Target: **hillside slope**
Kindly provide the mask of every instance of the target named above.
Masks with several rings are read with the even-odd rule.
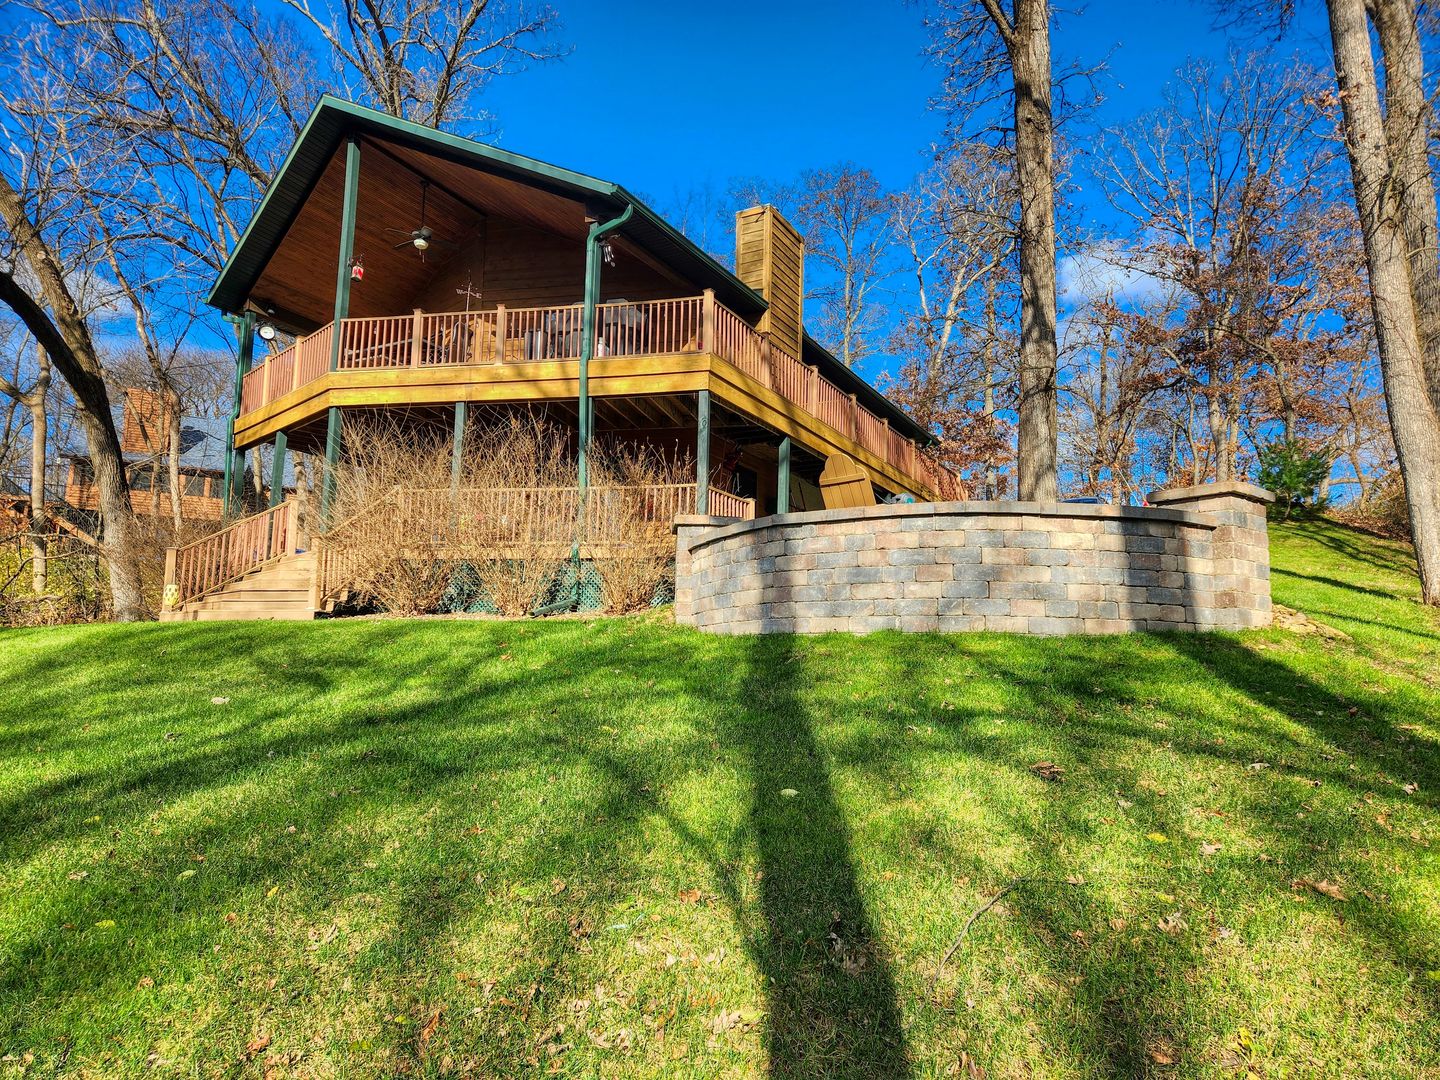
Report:
[[[909,1076],[1437,1076],[1440,1058],[1440,622],[1419,604],[1405,549],[1330,524],[1275,529],[1275,598],[1350,637],[1286,632],[1045,640],[996,635],[714,639],[648,619],[97,626],[0,635],[0,1076],[232,1075]]]

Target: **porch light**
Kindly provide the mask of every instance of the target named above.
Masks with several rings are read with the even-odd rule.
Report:
[[[277,334],[276,326],[268,320],[258,324],[257,333],[260,339],[268,343],[274,340]]]
[[[415,236],[412,242],[414,246],[417,250],[424,251],[430,246],[430,242],[427,236],[421,234]]]

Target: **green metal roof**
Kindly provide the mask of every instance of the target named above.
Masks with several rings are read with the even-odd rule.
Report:
[[[683,276],[715,291],[718,300],[741,315],[759,316],[768,306],[764,298],[620,185],[404,120],[327,94],[321,97],[212,288],[206,303],[227,312],[241,312],[253,288],[344,138],[353,135],[370,135],[443,157],[577,201],[610,205],[617,212],[632,204],[636,211],[621,233]],[[855,372],[845,366],[806,335],[805,358],[817,364],[823,374],[879,414],[904,434],[928,442],[932,436]]]

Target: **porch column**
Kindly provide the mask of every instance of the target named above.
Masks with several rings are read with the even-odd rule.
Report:
[[[696,463],[697,490],[696,501],[696,514],[709,514],[708,488],[710,469],[711,393],[707,389],[698,391],[697,398],[697,430]]]
[[[255,318],[254,312],[246,311],[235,320],[238,338],[238,355],[234,382],[232,407],[227,423],[224,462],[222,515],[228,517],[233,507],[238,507],[240,501],[244,470],[244,451],[236,452],[234,446],[234,428],[240,412],[243,380],[252,367]]]
[[[788,436],[780,442],[778,453],[779,461],[777,479],[776,514],[789,514],[790,481],[791,465],[791,440]]]
[[[322,484],[321,515],[321,529],[328,528],[336,489],[336,473],[341,446],[341,416],[339,407],[332,407],[328,410],[325,460],[326,464]]]
[[[351,265],[354,253],[354,239],[360,163],[360,150],[358,140],[353,137],[347,141],[341,227],[334,310],[334,329],[332,333],[330,371],[338,370],[342,343],[341,323],[348,315],[351,281]]]
[[[451,479],[451,495],[452,501],[457,497],[461,475],[463,449],[467,416],[467,402],[457,400],[455,408],[452,454]]]
[[[283,430],[277,432],[274,439],[274,445],[272,458],[271,481],[269,501],[268,505],[272,508],[284,500],[284,477],[286,456],[288,441],[287,434]]]

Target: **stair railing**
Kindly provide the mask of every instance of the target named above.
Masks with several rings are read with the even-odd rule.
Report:
[[[212,592],[256,569],[298,550],[298,501],[291,499],[261,512],[238,520],[217,532],[186,545],[167,549],[165,579],[162,608],[169,612]]]

